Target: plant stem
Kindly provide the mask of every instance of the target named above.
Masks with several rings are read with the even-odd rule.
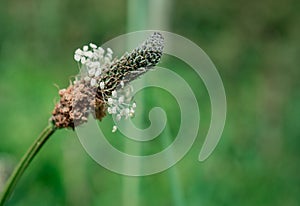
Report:
[[[8,200],[14,189],[17,183],[31,162],[45,143],[54,132],[55,132],[56,128],[50,123],[43,131],[35,141],[33,144],[22,158],[10,177],[7,181],[6,185],[2,193],[2,195],[0,199],[0,206],[3,206],[7,200]]]

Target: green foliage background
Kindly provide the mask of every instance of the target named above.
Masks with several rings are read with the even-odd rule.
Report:
[[[188,67],[174,59],[164,59],[174,65],[173,69],[186,78],[191,85],[200,103],[199,108],[202,114],[199,136],[191,151],[172,169],[155,175],[139,178],[139,191],[124,191],[125,185],[138,178],[126,178],[108,171],[97,164],[86,154],[74,132],[70,130],[63,130],[56,132],[34,161],[21,180],[11,200],[8,205],[131,205],[124,193],[138,196],[140,205],[275,205],[295,206],[300,204],[300,126],[300,95],[299,91],[300,39],[300,2],[296,0],[229,1],[221,0],[173,0],[170,16],[170,30],[194,41],[211,57],[217,67],[222,78],[226,91],[228,106],[228,116],[222,139],[211,157],[204,164],[197,161],[198,154],[209,125],[210,117],[210,109],[209,98],[201,81],[195,77]],[[125,32],[127,27],[127,1],[91,0],[84,1],[74,0],[10,0],[0,0],[0,169],[17,162],[46,124],[57,97],[57,89],[54,84],[62,88],[68,85],[68,80],[79,71],[73,58],[73,53],[76,48],[90,42],[100,44]],[[173,101],[171,96],[158,90],[157,95],[158,102],[168,111],[176,113],[177,106],[168,102]],[[171,118],[171,133],[177,134],[179,113]],[[162,144],[158,141],[147,147],[147,151],[156,151]],[[122,137],[116,137],[112,142],[121,148],[124,141]],[[158,103],[149,99],[148,109]],[[110,124],[108,118],[103,124]],[[147,122],[140,127],[147,126]]]

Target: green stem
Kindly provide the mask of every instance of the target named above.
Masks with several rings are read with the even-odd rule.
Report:
[[[54,132],[55,132],[56,128],[51,124],[49,124],[43,131],[35,141],[33,144],[22,158],[18,165],[15,169],[12,174],[8,180],[4,189],[2,193],[2,195],[0,199],[0,206],[3,206],[7,200],[8,200],[14,189],[17,183],[31,162],[45,143]]]

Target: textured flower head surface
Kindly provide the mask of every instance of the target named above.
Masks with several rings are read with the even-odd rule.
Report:
[[[160,33],[155,32],[143,43],[138,47],[129,53],[126,53],[118,59],[113,57],[113,53],[112,49],[108,48],[106,50],[91,43],[75,51],[74,58],[79,64],[81,72],[69,86],[67,89],[63,89],[59,91],[60,99],[53,110],[51,119],[56,128],[73,128],[87,121],[90,114],[95,118],[101,120],[106,114],[115,115],[117,121],[134,116],[136,105],[133,101],[132,90],[130,82],[156,66],[160,60],[163,52],[164,40]],[[115,125],[112,130],[114,132],[118,129]]]

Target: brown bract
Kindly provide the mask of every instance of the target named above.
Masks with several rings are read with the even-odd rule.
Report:
[[[74,127],[79,125],[85,122],[87,122],[89,114],[92,114],[94,118],[100,120],[106,115],[105,111],[106,109],[103,100],[97,97],[96,92],[96,88],[93,88],[88,84],[81,81],[73,85],[71,84],[67,89],[63,89],[59,90],[60,100],[56,105],[52,113],[52,117],[51,119],[56,128],[70,128],[74,129]]]

